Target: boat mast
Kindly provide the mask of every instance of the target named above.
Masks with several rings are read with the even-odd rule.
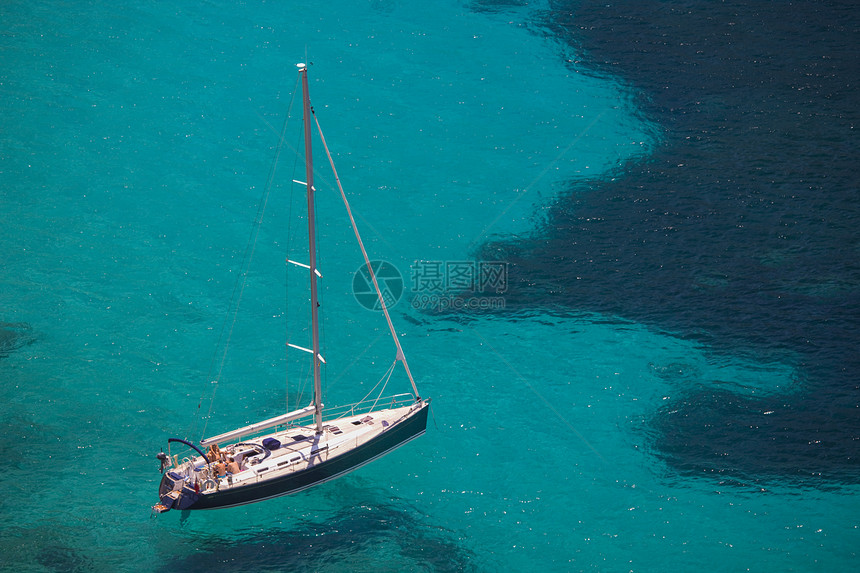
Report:
[[[311,111],[307,75],[307,65],[298,63],[299,72],[302,78],[306,173],[309,246],[309,264],[311,307],[312,333],[313,376],[314,382],[314,414],[317,434],[322,434],[322,401],[320,367],[321,359],[319,337],[317,280],[318,272],[316,266],[315,220],[312,150]]]

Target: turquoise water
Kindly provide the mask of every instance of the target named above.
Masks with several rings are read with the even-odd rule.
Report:
[[[278,3],[132,4],[17,2],[3,6],[0,54],[0,211],[4,225],[0,279],[0,319],[11,341],[0,349],[4,513],[0,549],[4,569],[41,571],[268,570],[645,570],[850,570],[858,543],[856,484],[801,488],[777,479],[740,486],[678,472],[655,451],[653,415],[690,387],[743,396],[790,396],[803,392],[807,376],[796,353],[730,352],[616,315],[544,308],[473,315],[420,312],[401,299],[393,315],[422,394],[433,398],[433,418],[424,437],[352,475],[298,495],[230,510],[150,517],[159,477],[155,455],[169,438],[193,432],[198,402],[208,407],[213,356],[296,77],[294,63],[309,59],[313,101],[372,257],[395,263],[409,284],[413,261],[468,261],[487,240],[540,237],[549,209],[567,196],[572,183],[612,178],[661,146],[664,127],[637,107],[637,95],[625,80],[590,70],[587,59],[539,25],[542,4],[487,10],[454,2],[413,4],[340,2],[286,7]],[[270,199],[208,433],[282,412],[285,401],[307,400],[306,380],[283,349],[283,321],[298,311],[283,304],[284,246],[301,240],[300,226],[288,226],[290,186],[282,183]],[[349,289],[360,259],[330,189],[333,179],[320,170],[327,402],[360,398],[394,358],[378,316],[358,305]],[[293,159],[280,161],[281,180],[293,177]]]

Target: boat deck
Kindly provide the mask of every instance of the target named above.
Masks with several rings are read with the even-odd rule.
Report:
[[[201,457],[192,460],[195,477],[189,481],[199,483],[203,494],[216,490],[220,491],[266,481],[292,473],[305,470],[358,447],[385,432],[407,417],[414,410],[415,405],[381,410],[332,420],[324,424],[322,434],[316,436],[314,424],[301,425],[239,442],[220,449],[226,458],[231,457],[239,464],[240,472],[219,476],[211,475],[207,464]],[[280,446],[266,448],[263,444],[264,440],[269,444],[271,439],[277,440]]]

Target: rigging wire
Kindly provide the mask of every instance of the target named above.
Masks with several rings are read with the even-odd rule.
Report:
[[[277,144],[265,187],[258,203],[258,208],[240,266],[241,272],[237,277],[231,297],[230,306],[233,310],[232,319],[229,314],[225,316],[217,344],[211,361],[207,379],[213,386],[208,408],[201,435],[205,435],[212,412],[218,385],[222,375],[229,347],[237,320],[242,299],[247,282],[247,277],[255,251],[260,229],[274,182],[277,166],[284,144],[287,128],[290,121],[289,112],[284,121]],[[201,410],[205,395],[201,394],[192,428],[188,435],[196,434],[197,426],[200,420]],[[294,88],[288,109],[291,110],[297,89]],[[224,341],[220,361],[218,359],[218,349]],[[217,363],[217,373],[213,378],[213,372],[216,368]]]
[[[284,346],[285,376],[284,382],[285,392],[285,411],[290,411],[289,388],[289,361],[290,323],[289,314],[290,310],[289,271],[289,262],[284,267],[284,278],[285,292],[284,330],[286,337]],[[295,186],[290,184],[289,203],[287,222],[287,239],[285,247],[287,259],[291,258],[291,246],[293,242],[293,213],[295,198]],[[296,174],[299,167],[299,154],[295,153],[294,158],[291,181],[296,182]],[[301,130],[297,130],[296,137],[297,141],[294,149],[299,149],[302,138]],[[300,404],[304,389],[304,384],[297,391],[296,403]],[[297,80],[293,96],[294,100],[300,82]]]
[[[325,364],[320,364],[321,390],[321,395],[319,398],[321,404],[324,404],[328,395],[328,369]],[[322,312],[318,323],[319,341],[320,349],[326,348],[326,342],[327,338],[326,333],[326,313]],[[326,260],[322,253],[325,244],[321,239],[320,225],[317,225],[315,229],[316,234],[317,260]],[[326,288],[318,288],[317,295],[318,307],[325,310],[326,296]],[[314,207],[316,218],[316,201]]]
[[[334,164],[332,156],[328,148],[318,120],[311,109],[323,147],[325,151],[341,196],[367,268],[378,297],[380,305],[389,327],[390,332],[397,350],[395,361],[401,361],[408,378],[412,386],[416,400],[421,399],[412,375],[390,316],[387,306],[383,297],[374,271],[361,238],[347,198],[342,186]]]
[[[377,403],[381,399],[387,385],[396,367],[397,361],[395,359],[385,372],[377,382],[362,399],[358,401],[355,405],[359,405],[365,402],[381,383],[383,383],[383,385],[375,399],[370,409],[371,412],[375,408]],[[349,410],[340,415],[338,419],[342,418],[349,415]]]

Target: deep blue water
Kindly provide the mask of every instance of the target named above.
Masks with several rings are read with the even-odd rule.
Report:
[[[857,379],[860,260],[857,152],[858,14],[849,2],[446,2],[441,3],[337,2],[289,6],[274,2],[157,4],[87,2],[72,5],[48,1],[6,3],[0,10],[0,393],[4,500],[0,542],[0,569],[20,571],[355,571],[853,570],[859,545],[860,389]],[[170,435],[200,439],[202,421],[210,433],[273,415],[308,397],[302,365],[284,351],[283,322],[299,312],[284,302],[284,248],[301,242],[300,226],[286,222],[295,198],[281,182],[270,197],[210,420],[205,421],[223,326],[295,79],[294,62],[310,59],[312,98],[371,254],[400,269],[406,289],[393,315],[422,394],[433,397],[433,419],[424,437],[347,477],[288,498],[217,512],[150,516],[159,477],[156,454]],[[360,398],[393,359],[377,314],[362,307],[350,291],[359,262],[348,229],[331,199],[332,178],[319,169],[327,403]],[[433,289],[429,268],[463,269],[504,262],[505,279],[462,291],[462,280]],[[295,176],[293,160],[281,159],[279,179]]]
[[[601,71],[619,74],[640,90],[643,110],[665,128],[664,146],[610,180],[571,185],[569,199],[558,204],[538,241],[505,245],[505,257],[515,256],[525,307],[533,304],[595,310],[638,320],[704,343],[721,353],[747,352],[770,361],[794,354],[806,389],[798,394],[751,398],[695,387],[695,374],[677,371],[693,385],[652,415],[653,438],[659,454],[680,471],[731,480],[790,479],[807,486],[856,481],[860,467],[860,401],[858,335],[860,266],[857,232],[860,217],[856,139],[859,19],[852,3],[718,3],[617,3],[555,3],[548,24],[568,41],[583,48]],[[531,287],[529,278],[537,275],[564,286],[551,290]]]

